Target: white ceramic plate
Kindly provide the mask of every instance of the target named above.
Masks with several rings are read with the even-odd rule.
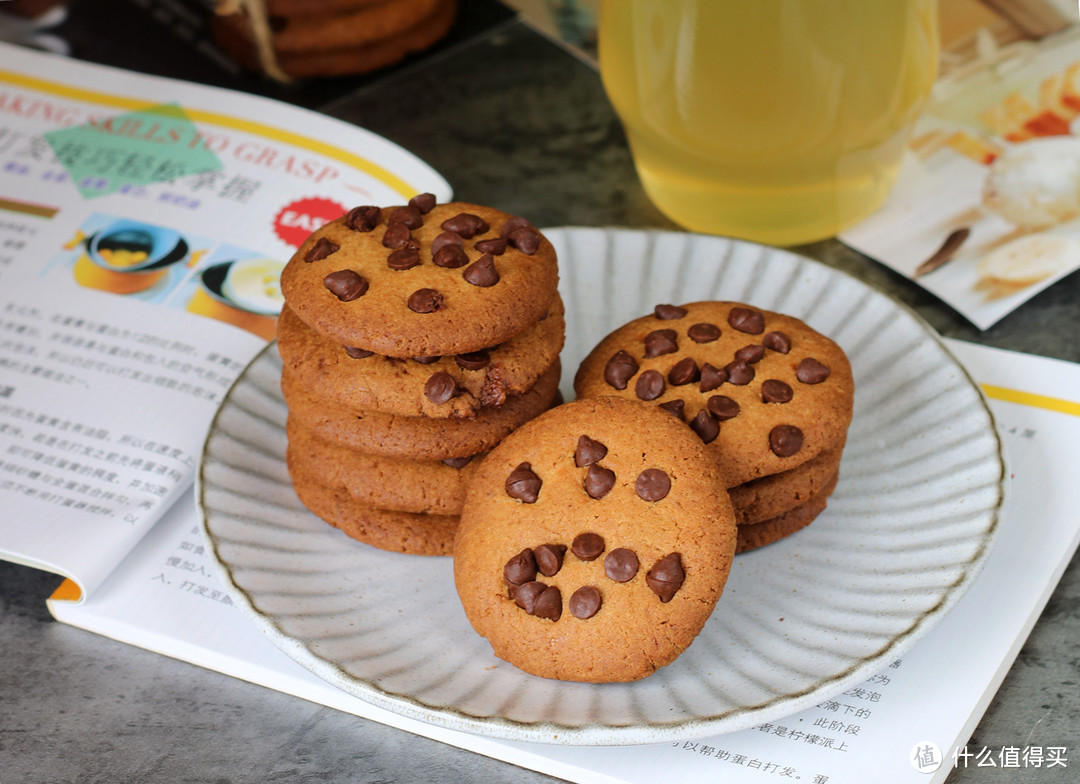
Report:
[[[215,418],[205,448],[197,488],[205,532],[239,604],[280,648],[326,681],[383,708],[444,727],[508,739],[570,744],[641,744],[734,731],[798,712],[877,673],[937,622],[966,590],[984,561],[1004,502],[1004,466],[994,424],[980,392],[926,324],[898,303],[849,276],[789,252],[718,238],[679,233],[570,228],[547,231],[559,254],[568,325],[563,392],[572,400],[572,372],[590,348],[611,329],[660,303],[729,298],[798,317],[842,344],[853,364],[856,383],[855,412],[836,490],[826,511],[808,528],[774,545],[738,557],[723,596],[701,635],[676,662],[637,683],[596,685],[555,682],[524,674],[493,656],[487,642],[472,631],[456,599],[450,559],[397,555],[358,544],[305,511],[291,488],[284,463],[286,409],[279,391],[280,360],[273,344],[241,375]]]

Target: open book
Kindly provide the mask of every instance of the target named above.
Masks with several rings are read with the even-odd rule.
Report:
[[[263,637],[233,603],[201,537],[191,486],[203,438],[219,400],[246,362],[265,344],[276,295],[273,272],[310,230],[355,203],[397,203],[422,190],[449,198],[447,183],[411,155],[359,129],[260,99],[126,74],[0,47],[0,370],[0,556],[48,569],[69,577],[48,605],[60,621],[466,749],[579,782],[633,782],[721,775],[726,782],[758,781],[763,772],[823,784],[868,781],[942,781],[954,763],[976,766],[980,750],[962,748],[1080,541],[1080,491],[1067,474],[1080,442],[1080,400],[1061,398],[1080,387],[1080,366],[953,342],[949,345],[986,391],[1011,455],[1012,502],[984,571],[953,611],[907,655],[857,687],[786,719],[728,735],[633,748],[567,747],[496,740],[432,726],[359,701],[316,678]],[[1064,748],[1016,748],[1015,767],[1066,765]],[[1040,537],[1028,536],[1031,520],[1040,520]]]

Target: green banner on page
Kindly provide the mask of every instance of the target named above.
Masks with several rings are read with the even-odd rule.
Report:
[[[205,145],[202,135],[178,104],[163,104],[138,111],[94,120],[86,124],[46,133],[45,138],[84,198],[92,198],[117,192],[125,188],[169,181],[191,174],[220,170],[222,163]]]

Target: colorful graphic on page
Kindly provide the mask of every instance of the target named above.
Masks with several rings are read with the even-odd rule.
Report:
[[[940,79],[911,144],[911,152],[889,201],[879,212],[841,236],[844,242],[902,273],[949,303],[981,329],[986,329],[1043,289],[1080,267],[1080,30],[1074,29],[1038,44],[1025,41],[983,53],[983,58]]]
[[[215,245],[207,238],[182,233],[168,227],[96,213],[85,221],[43,271],[41,275],[68,274],[81,286],[169,307],[179,308],[239,327],[268,340],[274,336],[276,319],[283,303],[280,287],[280,275],[285,263],[250,250],[226,244]]]

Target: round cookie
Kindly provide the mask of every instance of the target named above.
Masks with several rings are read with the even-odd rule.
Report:
[[[454,546],[455,585],[474,630],[488,639],[496,655],[529,673],[555,679],[591,682],[639,680],[672,661],[691,643],[706,622],[726,582],[736,542],[734,514],[714,461],[694,434],[658,408],[637,402],[610,397],[571,402],[554,408],[515,431],[484,459],[468,489]]]
[[[837,475],[842,454],[842,448],[832,448],[821,453],[816,457],[791,470],[753,480],[729,489],[738,525],[751,524],[773,518],[798,506],[813,497]]]
[[[728,488],[795,467],[844,442],[852,414],[854,384],[849,362],[839,345],[794,318],[731,302],[696,302],[682,306],[658,305],[653,314],[633,320],[604,338],[585,359],[576,373],[575,388],[579,398],[609,395],[645,400],[665,407],[692,426],[718,460]]]
[[[281,288],[288,306],[311,328],[337,343],[395,357],[456,355],[482,350],[505,342],[541,319],[547,312],[557,291],[558,273],[554,247],[527,221],[488,207],[463,203],[435,204],[429,193],[411,199],[411,206],[392,208],[361,206],[315,231],[300,247],[281,273]]]
[[[442,0],[430,15],[417,21],[407,28],[383,38],[356,45],[327,49],[316,45],[306,50],[275,52],[276,64],[284,74],[298,78],[322,77],[364,73],[396,63],[412,53],[428,48],[445,36],[453,25],[457,14],[457,0]],[[215,15],[212,20],[211,30],[215,41],[229,56],[249,70],[261,71],[258,52],[253,37],[250,23],[240,13],[226,16]],[[278,13],[269,7],[271,28],[280,25],[283,18],[287,27],[289,17],[308,12],[299,10],[286,14]],[[319,13],[322,18],[333,9],[320,8]],[[359,0],[355,5],[377,5]]]
[[[458,516],[420,514],[383,510],[357,500],[343,487],[328,486],[301,471],[290,474],[297,496],[307,509],[331,525],[341,530],[351,538],[380,549],[412,555],[450,555],[458,522]]]
[[[509,395],[517,395],[529,390],[558,357],[566,335],[562,299],[556,294],[549,310],[541,320],[507,342],[484,351],[455,356],[402,359],[349,349],[323,337],[308,327],[287,307],[282,309],[277,328],[278,345],[284,366],[314,394],[350,408],[368,409],[396,415],[465,418],[474,416],[481,408],[502,405]]]
[[[558,400],[561,365],[557,360],[540,378],[532,389],[520,395],[509,397],[503,406],[482,409],[475,418],[466,420],[437,419],[426,417],[407,417],[349,408],[331,403],[315,396],[287,372],[282,373],[281,386],[290,414],[322,438],[330,442],[371,454],[422,460],[439,460],[465,457],[489,450],[517,427],[550,408]]]
[[[475,472],[482,456],[441,461],[422,461],[372,455],[324,441],[291,416],[285,425],[288,439],[286,461],[290,472],[317,478],[326,487],[344,487],[356,501],[381,509],[419,514],[460,515],[467,484]]]
[[[308,53],[319,50],[347,49],[373,44],[404,33],[434,14],[445,0],[396,0],[390,3],[362,5],[335,13],[302,13],[293,15],[275,14],[273,38],[274,50],[280,54]]]
[[[760,548],[784,538],[806,527],[815,520],[826,507],[827,501],[836,485],[836,476],[817,493],[802,504],[776,517],[756,523],[737,526],[737,554]]]

